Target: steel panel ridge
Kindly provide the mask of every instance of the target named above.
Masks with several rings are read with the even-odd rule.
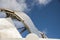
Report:
[[[2,38],[4,39],[0,39],[1,40],[25,40],[25,38]],[[47,38],[49,39],[39,38],[39,40],[60,40],[60,39],[51,39]],[[32,38],[30,39],[32,40]],[[30,40],[29,38],[28,40]]]

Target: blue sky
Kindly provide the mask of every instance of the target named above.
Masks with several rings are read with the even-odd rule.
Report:
[[[34,5],[34,6],[31,10],[31,11],[27,13],[31,18],[35,25],[39,30],[44,32],[49,38],[60,38],[60,4],[59,0],[51,0],[53,1],[45,6],[43,4],[41,7],[38,5]]]
[[[38,28],[38,30],[44,32],[47,35],[48,38],[60,38],[60,31],[59,30],[60,30],[60,0],[0,0],[0,8],[8,8],[8,9],[16,10],[16,11],[22,11],[22,12],[25,12],[27,15],[29,15],[35,25]],[[24,37],[28,34],[27,30],[21,35]],[[5,15],[4,17],[6,16],[5,14],[0,14],[0,18],[1,16]],[[17,24],[18,23],[19,24],[19,22],[18,21],[15,22]],[[20,23],[22,25],[22,23]],[[17,22],[17,23],[16,22]],[[20,26],[20,25],[19,26]],[[20,31],[20,30],[19,30]]]

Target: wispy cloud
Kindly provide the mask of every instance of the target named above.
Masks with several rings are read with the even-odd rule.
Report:
[[[31,1],[27,3],[25,2],[30,0],[0,0],[0,8],[6,8],[14,10],[23,11],[27,11],[25,10],[30,11],[33,6],[34,8],[34,4],[46,5],[47,4],[51,2],[51,0],[31,0]],[[29,5],[29,3],[30,3],[30,4]]]
[[[38,3],[42,5],[46,5],[52,1],[53,0],[38,0]]]
[[[0,8],[6,8],[14,10],[24,11],[27,7],[25,1],[23,0],[19,0],[19,2],[16,1],[18,0],[0,0]]]

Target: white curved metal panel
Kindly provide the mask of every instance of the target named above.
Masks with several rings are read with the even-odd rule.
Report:
[[[7,18],[0,18],[0,38],[22,38],[22,37],[17,30],[14,25],[11,19],[9,18],[5,19]]]
[[[29,16],[22,12],[15,12],[16,15],[20,17],[22,22],[24,23],[26,28],[32,33],[34,33],[38,35],[40,38],[41,36],[41,34],[40,33],[33,23]]]

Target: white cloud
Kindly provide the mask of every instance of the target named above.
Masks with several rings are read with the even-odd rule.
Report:
[[[40,3],[38,4],[44,5],[48,4],[48,3],[52,1],[50,0],[32,0],[31,4],[29,4],[29,9],[27,3],[26,4],[26,0],[0,0],[0,8],[6,8],[19,11],[26,11],[27,9],[27,12],[31,10],[32,7],[34,7],[34,3],[35,4]],[[36,3],[36,2],[37,2],[38,3]]]
[[[27,8],[26,4],[24,0],[19,0],[19,2],[18,4],[17,0],[0,0],[0,8],[6,8],[14,10],[23,11]]]
[[[51,2],[53,0],[38,0],[38,3],[42,5],[45,5]]]

